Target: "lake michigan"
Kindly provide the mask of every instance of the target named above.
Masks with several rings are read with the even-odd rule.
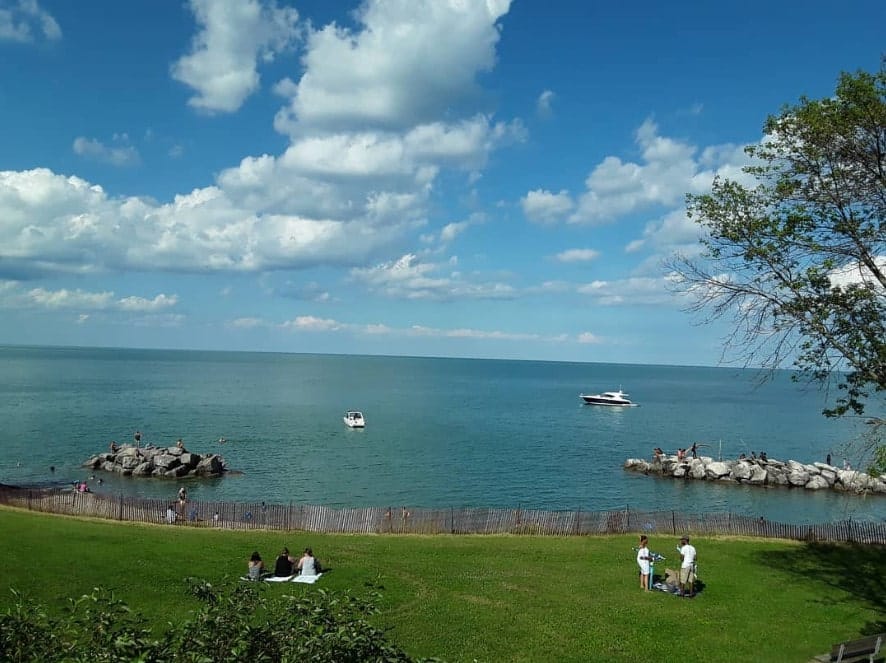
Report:
[[[331,506],[496,507],[559,510],[676,510],[689,513],[728,511],[793,523],[886,519],[886,498],[660,479],[625,472],[621,467],[627,457],[651,458],[653,446],[670,453],[699,441],[702,454],[726,459],[764,450],[770,458],[823,461],[830,452],[836,465],[846,458],[856,467],[865,460],[844,446],[864,428],[857,420],[829,420],[820,415],[827,402],[821,391],[793,382],[783,370],[761,385],[758,372],[749,369],[437,358],[0,346],[0,483],[65,485],[92,474],[79,466],[92,455],[106,450],[111,440],[128,444],[139,429],[143,444],[173,445],[179,437],[192,451],[221,453],[237,473],[216,480],[186,480],[191,500],[315,504]],[[94,491],[172,499],[182,481],[127,478],[99,472],[104,482],[90,481]],[[640,407],[616,408],[583,405],[578,394],[623,388]],[[346,428],[341,417],[347,409],[363,410],[367,424],[364,430]]]

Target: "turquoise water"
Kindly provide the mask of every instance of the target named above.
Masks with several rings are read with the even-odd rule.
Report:
[[[835,464],[847,456],[856,464],[861,460],[840,448],[856,434],[851,423],[822,418],[823,396],[793,383],[784,371],[760,386],[756,372],[739,369],[458,359],[65,348],[0,347],[0,482],[17,484],[51,482],[66,483],[88,476],[79,465],[92,454],[106,450],[111,439],[129,443],[136,428],[143,433],[143,444],[171,445],[180,437],[192,451],[223,453],[230,467],[243,472],[216,480],[187,482],[191,499],[322,504],[333,506],[478,506],[576,510],[673,509],[690,512],[727,510],[789,522],[819,522],[847,518],[886,519],[886,499],[666,480],[627,473],[621,467],[627,457],[649,457],[655,445],[671,451],[701,440],[706,455],[729,457],[764,449],[771,458],[816,461],[832,451]],[[100,473],[105,482],[94,490],[158,497],[174,497],[179,484],[158,479],[131,479]],[[641,406],[627,409],[582,405],[577,394],[621,387]],[[363,431],[345,428],[341,417],[347,409],[363,410],[368,425]]]

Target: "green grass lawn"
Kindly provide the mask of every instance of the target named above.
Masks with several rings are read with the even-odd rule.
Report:
[[[881,547],[803,544],[780,541],[692,537],[699,554],[699,576],[705,588],[695,599],[680,599],[660,592],[644,593],[639,588],[632,536],[593,537],[328,535],[256,531],[242,532],[82,520],[0,508],[0,539],[3,543],[0,610],[12,603],[11,587],[53,609],[99,585],[109,588],[159,628],[196,607],[182,580],[191,575],[215,583],[233,582],[245,572],[247,557],[257,549],[269,565],[284,544],[294,552],[310,545],[320,560],[333,569],[315,585],[266,585],[269,592],[312,592],[320,588],[363,593],[367,581],[384,587],[378,624],[390,629],[389,638],[415,656],[438,656],[449,661],[803,661],[829,650],[831,643],[886,629],[886,551]],[[677,536],[651,535],[651,548],[669,557],[655,568],[678,567]]]

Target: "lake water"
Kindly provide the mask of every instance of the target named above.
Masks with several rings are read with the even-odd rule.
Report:
[[[730,511],[788,522],[823,522],[848,518],[886,520],[886,498],[660,479],[624,472],[626,457],[649,457],[655,445],[671,452],[699,440],[704,455],[727,458],[764,449],[770,458],[821,461],[831,451],[835,463],[863,461],[842,446],[857,434],[852,422],[828,420],[819,413],[826,402],[821,393],[793,383],[785,371],[760,386],[757,372],[741,369],[463,359],[0,346],[0,483],[69,483],[90,474],[79,466],[92,455],[106,450],[110,441],[132,442],[134,430],[142,431],[142,444],[171,445],[180,437],[192,451],[221,453],[238,473],[214,480],[187,480],[190,499],[321,504],[332,506],[517,507],[555,510],[672,509],[687,512]],[[99,472],[104,484],[90,483],[94,491],[173,498],[181,481],[127,478]],[[615,389],[622,386],[640,407],[614,408],[583,405],[577,394]],[[362,409],[368,425],[364,430],[346,428],[341,417],[347,409]]]

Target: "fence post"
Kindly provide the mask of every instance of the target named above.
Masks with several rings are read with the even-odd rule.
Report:
[[[124,503],[123,494],[121,493],[120,492],[119,499],[118,520],[123,520],[123,515]]]
[[[672,532],[675,536],[676,534],[676,521],[675,512],[676,511],[672,510]]]

